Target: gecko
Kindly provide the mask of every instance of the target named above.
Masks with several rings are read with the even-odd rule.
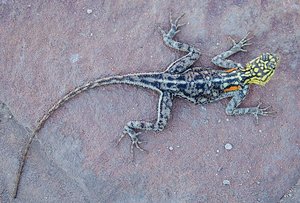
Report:
[[[142,131],[162,131],[166,126],[171,114],[172,104],[174,97],[181,97],[195,104],[208,104],[226,98],[231,98],[225,109],[227,115],[238,115],[253,114],[257,120],[258,116],[262,116],[270,114],[269,107],[261,108],[261,103],[254,107],[248,107],[240,108],[239,106],[246,96],[249,91],[249,86],[253,84],[264,86],[272,77],[279,64],[279,56],[273,53],[263,53],[250,61],[244,65],[233,61],[227,58],[239,52],[246,52],[245,46],[251,45],[248,34],[237,43],[232,39],[233,44],[230,49],[216,56],[211,60],[213,64],[222,68],[221,70],[217,69],[198,67],[192,66],[200,57],[200,51],[195,47],[186,43],[174,40],[175,35],[180,32],[179,28],[186,24],[179,24],[179,20],[183,17],[184,14],[173,20],[170,13],[170,30],[167,32],[160,28],[162,35],[164,44],[169,47],[179,51],[188,53],[172,63],[163,72],[137,73],[96,79],[75,88],[66,94],[59,100],[42,116],[30,137],[23,154],[17,175],[13,196],[16,199],[22,173],[32,141],[51,115],[64,104],[71,99],[83,92],[97,87],[115,84],[125,84],[147,88],[156,92],[159,94],[159,98],[157,110],[157,117],[155,122],[137,121],[129,121],[125,126],[122,134],[117,143],[119,143],[127,134],[131,141],[130,150],[132,154],[134,147],[142,151],[145,150],[141,147],[142,141],[138,138]]]

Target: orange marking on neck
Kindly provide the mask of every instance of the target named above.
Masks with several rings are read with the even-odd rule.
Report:
[[[228,88],[224,89],[224,92],[227,92],[239,90],[241,89],[241,86],[237,85],[238,86],[232,86]]]
[[[224,71],[228,73],[229,73],[234,71],[238,69],[236,68],[232,68]]]

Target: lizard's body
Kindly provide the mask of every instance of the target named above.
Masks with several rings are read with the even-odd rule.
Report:
[[[162,30],[164,43],[169,47],[189,53],[172,63],[164,72],[152,73],[129,74],[122,76],[115,76],[97,79],[76,88],[67,94],[50,108],[39,121],[26,147],[18,173],[15,190],[13,195],[16,197],[20,179],[29,148],[34,138],[54,111],[75,96],[86,90],[105,85],[116,84],[126,84],[144,87],[158,92],[160,96],[159,98],[157,119],[156,122],[135,121],[131,121],[126,124],[124,128],[123,133],[119,141],[126,135],[129,135],[131,142],[131,152],[134,146],[142,150],[138,136],[140,131],[147,130],[160,131],[164,129],[170,116],[173,97],[175,96],[184,98],[196,104],[204,104],[220,100],[228,97],[232,97],[226,108],[226,114],[233,115],[252,114],[256,116],[268,114],[267,108],[260,108],[260,106],[247,108],[237,108],[245,97],[249,89],[249,84],[254,84],[263,85],[269,81],[278,65],[279,61],[277,55],[265,53],[249,62],[245,67],[226,58],[240,51],[245,51],[243,47],[249,45],[248,40],[250,39],[243,38],[239,43],[235,43],[231,49],[220,54],[213,58],[212,62],[217,65],[226,69],[218,70],[191,66],[200,56],[200,52],[192,46],[181,42],[174,41],[173,38],[179,31],[178,20],[183,16],[181,16],[173,23],[171,19],[171,28],[167,34]]]

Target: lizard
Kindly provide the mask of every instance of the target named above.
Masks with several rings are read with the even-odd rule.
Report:
[[[180,32],[179,28],[186,24],[179,24],[179,20],[183,17],[184,14],[173,20],[170,13],[170,30],[167,32],[160,28],[162,35],[164,44],[169,47],[184,52],[188,53],[172,63],[162,72],[138,73],[96,79],[75,88],[66,94],[59,100],[42,116],[30,137],[24,151],[17,175],[15,187],[12,196],[16,199],[22,173],[32,141],[51,115],[65,103],[76,96],[85,91],[98,87],[113,84],[126,84],[151,89],[159,94],[159,98],[157,110],[157,118],[155,122],[137,121],[129,121],[125,126],[122,134],[117,143],[119,143],[127,134],[131,141],[130,150],[132,154],[134,147],[144,152],[144,149],[140,146],[142,143],[139,138],[141,131],[162,131],[166,126],[171,114],[173,97],[181,97],[195,104],[206,104],[226,98],[231,98],[225,109],[227,115],[238,115],[251,114],[256,117],[270,114],[269,107],[261,108],[259,103],[256,107],[249,107],[239,108],[239,106],[246,96],[249,91],[249,86],[253,84],[264,86],[270,80],[279,64],[279,58],[276,54],[268,53],[264,53],[250,61],[244,66],[227,58],[239,52],[244,52],[248,51],[244,47],[250,45],[248,34],[237,43],[232,39],[233,43],[232,47],[228,50],[216,56],[212,59],[212,63],[222,68],[221,70],[209,68],[197,67],[192,66],[200,57],[200,51],[192,45],[174,40],[175,35]]]

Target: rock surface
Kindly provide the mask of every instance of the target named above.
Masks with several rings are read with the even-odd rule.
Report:
[[[187,13],[181,22],[189,22],[175,38],[194,45],[203,53],[196,66],[213,66],[210,62],[211,58],[232,46],[229,36],[237,40],[249,32],[253,35],[252,46],[247,47],[248,52],[236,54],[232,59],[244,63],[264,52],[275,52],[281,56],[281,64],[272,80],[264,87],[253,87],[242,106],[254,106],[260,101],[276,110],[277,115],[260,118],[258,126],[252,116],[229,117],[225,113],[226,100],[202,107],[194,105],[180,99],[175,100],[171,119],[163,133],[144,132],[141,138],[148,141],[144,146],[150,153],[136,151],[134,164],[129,153],[129,139],[124,139],[117,148],[115,142],[122,131],[123,126],[130,120],[153,120],[156,116],[157,95],[153,92],[135,87],[117,85],[95,89],[80,95],[61,108],[50,118],[33,143],[22,178],[17,202],[215,202],[278,202],[299,179],[300,159],[300,7],[299,1],[252,1],[244,0],[222,1],[204,1],[192,0],[187,2],[161,1],[68,1],[22,1],[0,0],[0,99],[3,103],[0,112],[0,202],[9,202],[22,151],[36,122],[51,105],[74,87],[95,78],[137,72],[161,71],[183,54],[172,50],[163,45],[158,27],[169,29],[168,18],[170,10],[176,16]],[[224,148],[225,143],[231,143],[233,147],[230,151]],[[223,180],[228,180],[231,184],[224,185]]]

